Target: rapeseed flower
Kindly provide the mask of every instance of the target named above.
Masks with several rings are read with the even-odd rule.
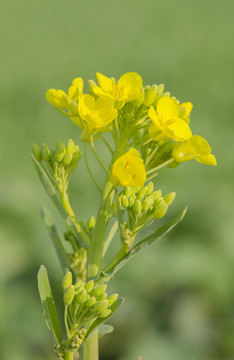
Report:
[[[114,107],[114,101],[110,99],[106,100],[99,98],[97,99],[89,94],[85,94],[79,97],[78,110],[80,118],[71,119],[78,125],[82,126],[86,132],[90,134],[94,134],[99,131],[103,131],[117,116],[117,111]]]
[[[149,128],[149,136],[156,141],[171,139],[177,141],[186,141],[193,135],[188,124],[189,122],[189,116],[192,109],[192,105],[190,102],[179,105],[177,101],[169,96],[164,96],[159,99],[157,104],[156,109],[152,106],[150,108],[148,114],[152,122]]]
[[[126,103],[134,100],[140,97],[142,93],[142,86],[143,84],[142,79],[139,74],[133,72],[129,72],[121,76],[117,84],[113,78],[109,78],[99,73],[96,73],[99,86],[94,86],[92,90],[97,96],[103,99],[115,101],[115,107],[119,109],[123,107]]]
[[[132,148],[117,159],[113,165],[111,172],[111,180],[112,184],[116,187],[121,186],[130,186],[139,187],[137,186],[143,187],[146,179],[146,174],[145,167],[143,161],[140,157],[140,153],[134,148]]]
[[[49,89],[46,94],[46,98],[48,101],[50,103],[57,108],[66,108],[64,109],[70,108],[70,107],[74,101],[77,101],[79,96],[82,95],[83,91],[83,82],[82,78],[76,78],[72,81],[72,85],[69,87],[68,94],[66,94],[63,90]]]
[[[217,162],[215,157],[211,152],[211,148],[207,141],[202,137],[197,135],[193,135],[190,139],[184,142],[180,143],[176,143],[173,149],[172,154],[172,155],[176,161],[176,162],[180,163],[186,161],[188,161],[194,159],[201,163],[209,165],[217,165]]]

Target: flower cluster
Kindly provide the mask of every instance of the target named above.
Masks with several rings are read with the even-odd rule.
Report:
[[[191,102],[181,103],[168,92],[164,92],[164,85],[143,86],[142,78],[135,72],[123,74],[117,82],[114,78],[109,78],[97,72],[97,83],[89,79],[89,94],[82,93],[84,87],[82,78],[74,79],[66,94],[63,90],[49,89],[46,95],[48,101],[64,114],[70,117],[72,121],[83,129],[82,139],[89,141],[92,137],[105,132],[111,132],[117,148],[121,141],[124,145],[118,153],[118,157],[112,167],[111,172],[111,180],[114,186],[143,186],[145,181],[149,178],[146,169],[146,165],[149,172],[165,163],[169,167],[174,167],[182,162],[194,159],[204,164],[216,165],[216,160],[207,141],[200,136],[192,134],[190,126],[190,116],[193,106]],[[167,148],[171,150],[166,153],[163,150]]]

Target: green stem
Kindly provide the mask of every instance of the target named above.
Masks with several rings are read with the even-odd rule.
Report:
[[[148,171],[147,170],[147,175],[151,174],[164,167],[168,165],[175,160],[173,159],[175,158],[170,158],[170,159],[166,161],[158,166]]]
[[[65,355],[64,360],[73,360],[73,358],[74,352],[65,352]]]
[[[93,174],[92,173],[88,163],[87,156],[87,145],[85,142],[84,151],[84,158],[87,170],[94,184],[99,192],[101,193],[102,191],[98,184],[97,183]]]
[[[96,330],[90,338],[85,342],[83,352],[83,360],[97,360],[99,359],[98,342],[98,330]]]
[[[93,141],[93,137],[91,134],[90,139],[90,141],[91,147],[96,158],[99,163],[106,173],[108,175],[109,175],[109,171],[108,170],[102,162],[100,158],[95,149]]]

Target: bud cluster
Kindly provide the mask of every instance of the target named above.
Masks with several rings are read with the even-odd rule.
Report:
[[[81,155],[78,145],[75,145],[72,139],[69,139],[67,146],[62,143],[62,141],[58,141],[56,145],[55,149],[49,149],[47,145],[43,143],[40,148],[37,144],[33,144],[32,149],[33,154],[37,161],[46,163],[49,172],[52,177],[56,182],[59,191],[61,192],[65,189],[66,191],[68,184],[68,179],[70,175],[76,168]]]
[[[72,274],[69,270],[63,278],[62,285],[64,293],[64,303],[66,308],[69,307],[69,311],[72,319],[73,319],[73,323],[71,326],[71,333],[74,334],[71,344],[73,344],[76,349],[82,344],[82,340],[84,337],[81,332],[86,322],[94,320],[97,318],[105,318],[111,315],[111,307],[118,298],[118,294],[113,294],[108,297],[106,291],[107,285],[98,283],[91,280],[87,282],[81,280],[77,281],[73,286],[72,281]]]
[[[133,237],[140,229],[143,226],[153,219],[160,219],[166,214],[168,207],[173,201],[175,197],[175,193],[173,192],[163,196],[161,190],[154,191],[154,186],[152,182],[150,182],[142,188],[132,187],[126,187],[121,195],[121,203],[122,207],[126,209],[128,213],[129,221],[129,229],[127,223],[124,223],[124,237],[127,239],[126,244],[129,239],[132,244]]]

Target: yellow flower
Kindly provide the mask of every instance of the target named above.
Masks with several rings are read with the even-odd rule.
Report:
[[[79,96],[83,93],[83,82],[82,78],[75,78],[73,81],[71,86],[69,87],[68,94],[66,94],[63,90],[49,89],[46,94],[46,98],[48,102],[55,106],[57,108],[70,108],[73,104],[73,108],[74,106],[73,102],[77,100]]]
[[[94,86],[93,91],[96,95],[103,99],[107,99],[115,101],[115,107],[120,108],[124,106],[126,102],[133,101],[141,96],[142,84],[142,79],[139,74],[133,72],[129,72],[121,76],[117,84],[114,79],[111,79],[99,73],[96,73],[99,86]]]
[[[132,148],[117,159],[114,164],[111,171],[111,180],[112,184],[116,187],[121,186],[138,186],[143,187],[146,179],[146,174],[145,167],[143,161],[140,157],[140,153],[134,148]]]
[[[169,96],[164,96],[158,101],[156,111],[152,105],[150,108],[148,114],[152,122],[149,128],[149,136],[156,141],[171,139],[178,141],[186,141],[193,135],[188,124],[189,122],[189,115],[192,109],[192,103],[184,103],[179,105],[177,101]]]
[[[201,163],[209,165],[217,165],[216,159],[214,155],[212,154],[211,153],[211,148],[207,141],[202,137],[197,135],[193,135],[189,140],[184,142],[175,144],[172,154],[174,158],[178,163],[194,159]]]
[[[85,94],[79,97],[78,110],[81,121],[76,122],[77,125],[81,125],[84,129],[86,131],[90,134],[94,134],[99,131],[103,131],[117,116],[117,110],[114,108],[114,104],[113,100],[96,99],[92,95]]]

